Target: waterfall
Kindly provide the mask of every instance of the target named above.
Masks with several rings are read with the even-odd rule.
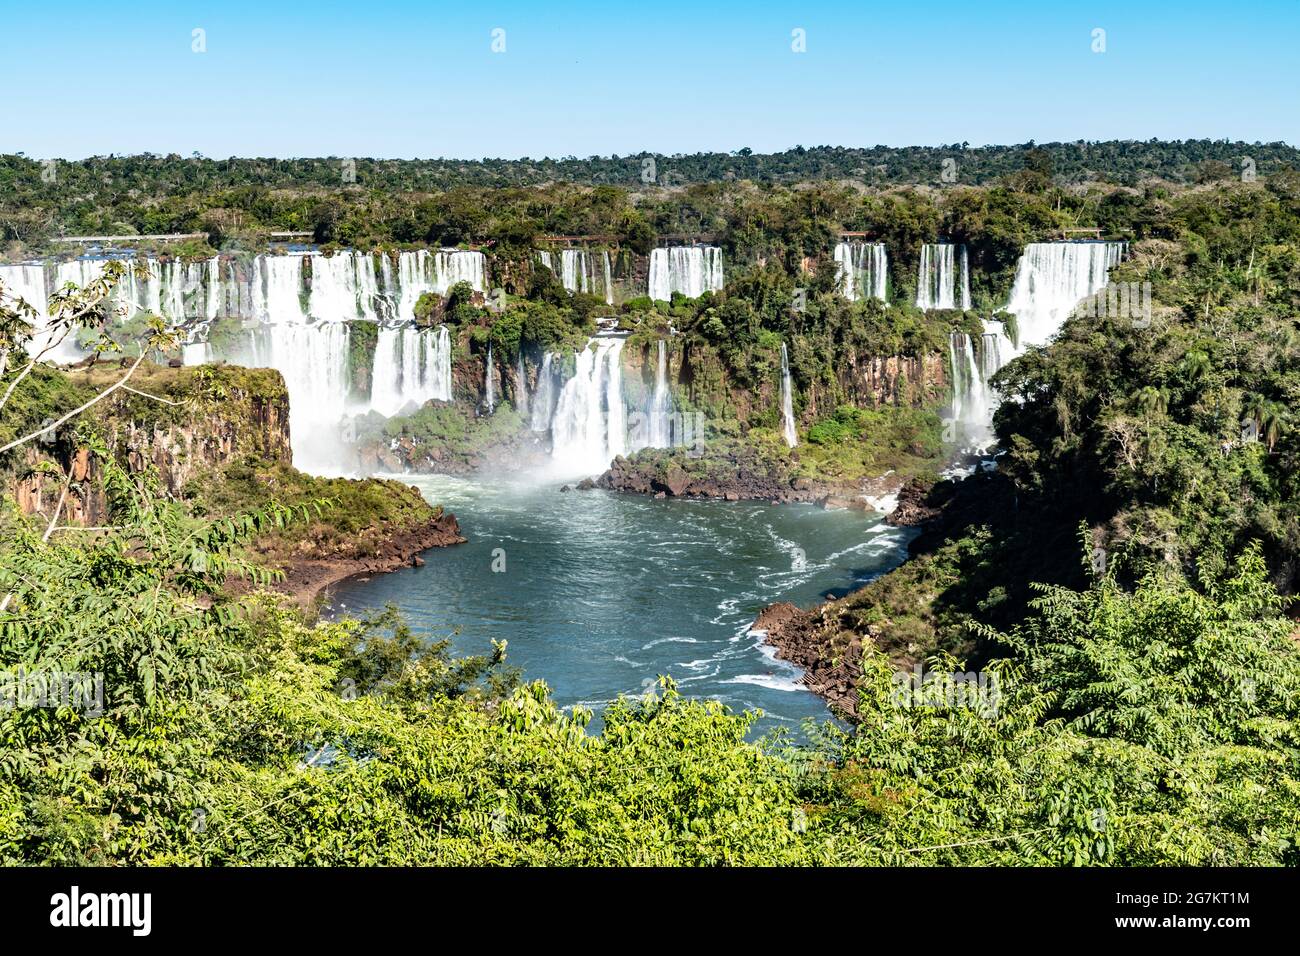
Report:
[[[564,249],[561,253],[561,281],[565,288],[572,292],[588,293],[591,289],[592,280],[590,255],[584,250]]]
[[[981,338],[977,356],[977,347],[969,335],[954,331],[949,336],[949,355],[953,378],[952,418],[959,428],[967,446],[981,450],[985,448],[991,435],[991,419],[996,399],[988,380],[999,366],[995,364],[998,356],[996,334],[985,334]]]
[[[555,353],[545,352],[538,374],[537,385],[532,404],[530,426],[533,431],[542,432],[549,430],[557,398]]]
[[[647,442],[650,448],[666,448],[672,444],[672,427],[673,403],[667,379],[666,343],[660,339],[657,344],[657,361],[655,383],[650,402]]]
[[[565,382],[558,398],[551,424],[553,460],[569,474],[602,472],[615,457],[627,452],[627,433],[622,381],[621,356],[624,340],[619,337],[597,337],[576,356],[574,376]]]
[[[345,323],[290,324],[276,323],[269,326],[270,346],[270,365],[283,374],[290,396],[290,431],[295,459],[299,467],[332,470],[336,467],[332,451],[336,429],[345,412],[351,384],[348,364],[350,329]]]
[[[460,282],[468,282],[475,291],[486,292],[486,260],[483,252],[445,249],[431,253],[426,250],[399,253],[398,257],[396,310],[398,319],[409,322],[415,319],[415,306],[422,295],[427,292],[445,295],[452,286]],[[388,271],[384,289],[390,301],[393,296],[391,289],[391,267],[385,264]]]
[[[967,247],[944,243],[940,244],[926,244],[922,246],[918,277],[916,305],[922,309],[955,309],[970,310],[968,263]]]
[[[724,284],[721,248],[708,246],[677,246],[653,249],[650,256],[648,295],[653,300],[671,301],[672,293],[677,292],[689,298],[696,298],[708,291],[721,290]]]
[[[42,265],[36,264],[0,265],[0,283],[3,287],[6,306],[13,307],[19,297],[38,312],[37,316],[32,319],[32,336],[27,345],[28,354],[35,356],[54,344],[54,330],[49,327],[48,301],[45,283],[45,271]],[[54,361],[75,359],[75,342],[68,342],[76,336],[73,329],[46,358]]]
[[[485,405],[489,414],[493,411],[495,406],[493,364],[493,351],[492,344],[489,343],[485,366]]]
[[[517,358],[515,374],[516,378],[515,404],[520,415],[526,418],[529,414],[528,406],[527,381],[524,359],[521,351]]]
[[[1016,316],[1019,342],[1014,343],[1001,331],[985,332],[977,346],[966,335],[954,332],[950,338],[950,356],[954,378],[953,415],[976,452],[984,450],[992,433],[991,417],[999,398],[988,382],[1001,367],[1030,347],[1044,345],[1057,333],[1078,303],[1106,286],[1110,269],[1121,261],[1125,251],[1124,242],[1068,242],[1032,243],[1026,246],[1020,258],[1006,310]]]
[[[834,260],[837,264],[843,295],[851,301],[867,297],[872,297],[882,301],[887,300],[887,257],[885,247],[882,243],[839,242],[834,249]]]
[[[608,251],[600,252],[601,271],[597,276],[595,254],[585,249],[564,249],[559,252],[559,265],[557,269],[554,253],[544,249],[537,253],[539,261],[556,275],[565,289],[570,292],[602,295],[607,304],[613,304],[612,260]]]
[[[220,275],[220,257],[214,257],[207,261],[206,270],[206,285],[204,298],[205,304],[205,316],[209,322],[217,318],[220,312],[221,307],[222,289]]]
[[[781,395],[783,426],[783,435],[788,445],[793,448],[797,445],[797,432],[794,419],[791,378],[789,367],[787,346],[782,342],[781,351],[781,368],[782,372]]]
[[[969,260],[967,248],[964,243],[960,250],[961,265],[960,272],[961,294],[959,305],[962,311],[971,311],[969,272]]]
[[[433,273],[433,285],[431,291],[444,295],[452,286],[462,282],[468,283],[475,291],[486,292],[486,259],[483,253],[478,251],[452,250],[443,249],[432,255]]]
[[[378,321],[375,304],[378,295],[373,256],[340,251],[332,256],[311,254],[311,285],[308,306],[309,315],[320,321],[345,322],[360,320]]]
[[[1121,261],[1125,251],[1124,242],[1081,242],[1035,243],[1026,246],[1019,262],[1006,310],[1016,315],[1021,350],[1028,346],[1042,345],[1058,332],[1065,320],[1081,300],[1096,293],[1107,284],[1109,270]]]
[[[451,402],[451,352],[449,331],[444,325],[435,330],[423,330],[410,326],[380,328],[377,335],[371,384],[370,408],[386,416],[394,416],[412,404],[418,407],[431,400]]]
[[[260,256],[255,259],[255,272],[252,290],[252,303],[253,317],[264,323],[285,324],[304,324],[308,319],[303,310],[303,255]]]

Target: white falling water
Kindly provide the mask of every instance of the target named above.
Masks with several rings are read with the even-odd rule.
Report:
[[[708,291],[717,291],[723,289],[724,281],[721,248],[707,246],[676,246],[665,248],[656,248],[651,251],[649,270],[648,295],[653,300],[671,301],[672,293],[677,292],[689,298],[696,298]]]
[[[12,308],[20,298],[37,311],[38,315],[32,319],[32,336],[27,344],[28,351],[33,357],[50,349],[47,359],[54,361],[75,355],[75,349],[69,341],[76,332],[71,333],[56,341],[55,331],[49,327],[47,294],[45,284],[45,271],[43,266],[38,264],[0,266],[0,284],[4,291],[4,304]]]
[[[847,299],[855,301],[861,298],[872,297],[882,301],[887,300],[887,256],[884,243],[839,242],[834,249],[834,259],[838,267],[842,292]]]
[[[991,377],[1010,360],[1031,347],[1044,345],[1057,333],[1079,302],[1105,287],[1110,269],[1122,260],[1126,244],[1115,242],[1055,242],[1027,244],[1020,258],[1006,310],[1015,314],[1019,341],[1013,342],[1001,331],[984,333],[977,349],[967,336],[955,332],[950,342],[950,355],[954,372],[954,416],[964,427],[965,434],[977,451],[984,451],[992,434],[991,419],[999,398],[989,384]]]
[[[918,273],[917,296],[916,305],[923,309],[970,309],[968,259],[966,247],[946,243],[923,245]]]
[[[624,340],[618,337],[595,338],[576,357],[574,375],[563,384],[551,422],[552,456],[558,467],[568,474],[594,473],[605,470],[614,458],[627,452],[627,427],[622,382],[621,356]]]
[[[515,401],[519,414],[524,417],[528,417],[529,413],[526,372],[522,350],[517,357],[515,372]]]
[[[537,252],[539,260],[559,278],[564,288],[569,292],[601,295],[607,304],[613,304],[612,260],[608,251],[596,253],[583,249],[564,249],[559,251],[558,265],[553,252],[545,250]],[[599,256],[600,272],[596,270],[597,256]]]
[[[449,330],[443,325],[436,330],[422,330],[412,326],[379,328],[377,337],[371,383],[370,408],[386,416],[396,415],[411,405],[421,406],[430,400],[451,401],[451,351]]]
[[[375,308],[378,293],[373,256],[341,251],[331,256],[311,254],[311,277],[308,313],[317,320],[330,322],[377,321],[378,317]]]
[[[654,390],[651,396],[646,439],[650,448],[666,448],[672,444],[672,427],[673,403],[667,379],[666,343],[661,339],[657,344],[657,360]]]
[[[477,292],[486,291],[486,258],[482,252],[461,250],[439,250],[431,253],[426,250],[399,253],[397,276],[398,289],[396,306],[398,318],[404,321],[415,320],[414,308],[421,295],[428,292],[444,295],[452,286],[465,281]],[[384,290],[392,295],[388,284],[391,280],[391,270]]]
[[[798,441],[793,410],[792,387],[788,358],[788,351],[786,345],[782,342],[781,351],[781,366],[782,372],[781,395],[783,427],[783,435],[785,440],[790,447],[795,447]]]
[[[601,254],[604,295],[606,303],[610,305],[614,304],[613,273],[611,258],[609,251],[605,250]]]
[[[205,317],[210,321],[216,319],[220,313],[223,294],[223,289],[220,276],[220,257],[213,257],[206,263],[206,283],[204,292],[205,310]]]
[[[495,406],[493,349],[491,343],[489,343],[485,366],[485,405],[489,413],[492,412]]]
[[[971,307],[970,292],[969,260],[967,247],[963,244],[960,250],[960,294],[959,307],[964,311],[970,311]]]
[[[1094,294],[1106,285],[1110,269],[1122,260],[1126,244],[1117,242],[1059,242],[1055,243],[1034,243],[1026,246],[1019,262],[1006,310],[1016,315],[1020,347],[1014,355],[1028,347],[1044,344],[1059,331],[1065,320],[1081,300]]]
[[[976,346],[969,335],[955,331],[950,334],[949,355],[953,378],[953,396],[952,413],[965,446],[981,451],[986,448],[991,437],[991,420],[996,399],[988,379],[998,369],[990,360],[997,361],[997,338],[995,334],[987,334],[981,337],[978,356]]]
[[[350,330],[346,323],[276,323],[269,326],[270,350],[269,365],[283,374],[290,398],[290,432],[295,461],[298,467],[324,473],[338,471],[337,444],[337,427],[346,412],[351,383],[348,362]]]
[[[557,368],[554,353],[546,352],[538,373],[536,389],[533,397],[530,424],[531,429],[536,432],[546,432],[550,427],[559,391],[557,385]]]
[[[303,279],[303,255],[285,255],[281,256],[260,256],[255,259],[253,280],[251,293],[253,317],[266,324],[302,324],[308,320],[303,310],[303,298],[305,290]]]

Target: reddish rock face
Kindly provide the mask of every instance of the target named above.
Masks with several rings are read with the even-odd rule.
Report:
[[[238,387],[231,387],[221,402],[203,404],[203,413],[192,413],[176,418],[160,412],[156,417],[145,417],[119,393],[96,406],[87,416],[93,420],[121,464],[133,474],[154,467],[165,490],[175,495],[192,477],[249,454],[291,465],[288,396],[278,372],[259,369],[256,374],[274,377],[263,395],[253,395]],[[90,525],[102,523],[107,510],[96,464],[87,447],[70,448],[32,443],[23,452],[24,467],[17,470],[11,486],[23,513],[36,513],[57,499],[64,482],[62,474],[71,474],[72,482],[63,513],[69,523]],[[42,464],[53,463],[58,473],[38,470]]]

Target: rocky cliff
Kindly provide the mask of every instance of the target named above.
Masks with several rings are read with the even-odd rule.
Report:
[[[106,511],[97,465],[86,442],[93,433],[132,474],[154,469],[163,488],[174,495],[195,476],[246,456],[287,464],[291,462],[288,394],[280,374],[274,370],[227,367],[175,368],[143,365],[128,383],[133,391],[120,389],[57,431],[21,447],[15,457],[0,464],[0,471],[24,514],[45,513],[57,500],[66,482],[70,491],[64,506],[64,521],[76,524],[98,524]],[[89,396],[102,391],[124,374],[116,363],[62,372],[47,372],[42,384],[62,396]]]

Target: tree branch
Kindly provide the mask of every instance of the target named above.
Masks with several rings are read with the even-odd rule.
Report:
[[[143,347],[140,355],[124,376],[120,380],[92,399],[68,413],[53,423],[12,441],[0,448],[0,453],[4,453],[41,435],[58,428],[72,418],[91,407],[114,392],[124,387],[128,381],[144,360],[147,352]]]

